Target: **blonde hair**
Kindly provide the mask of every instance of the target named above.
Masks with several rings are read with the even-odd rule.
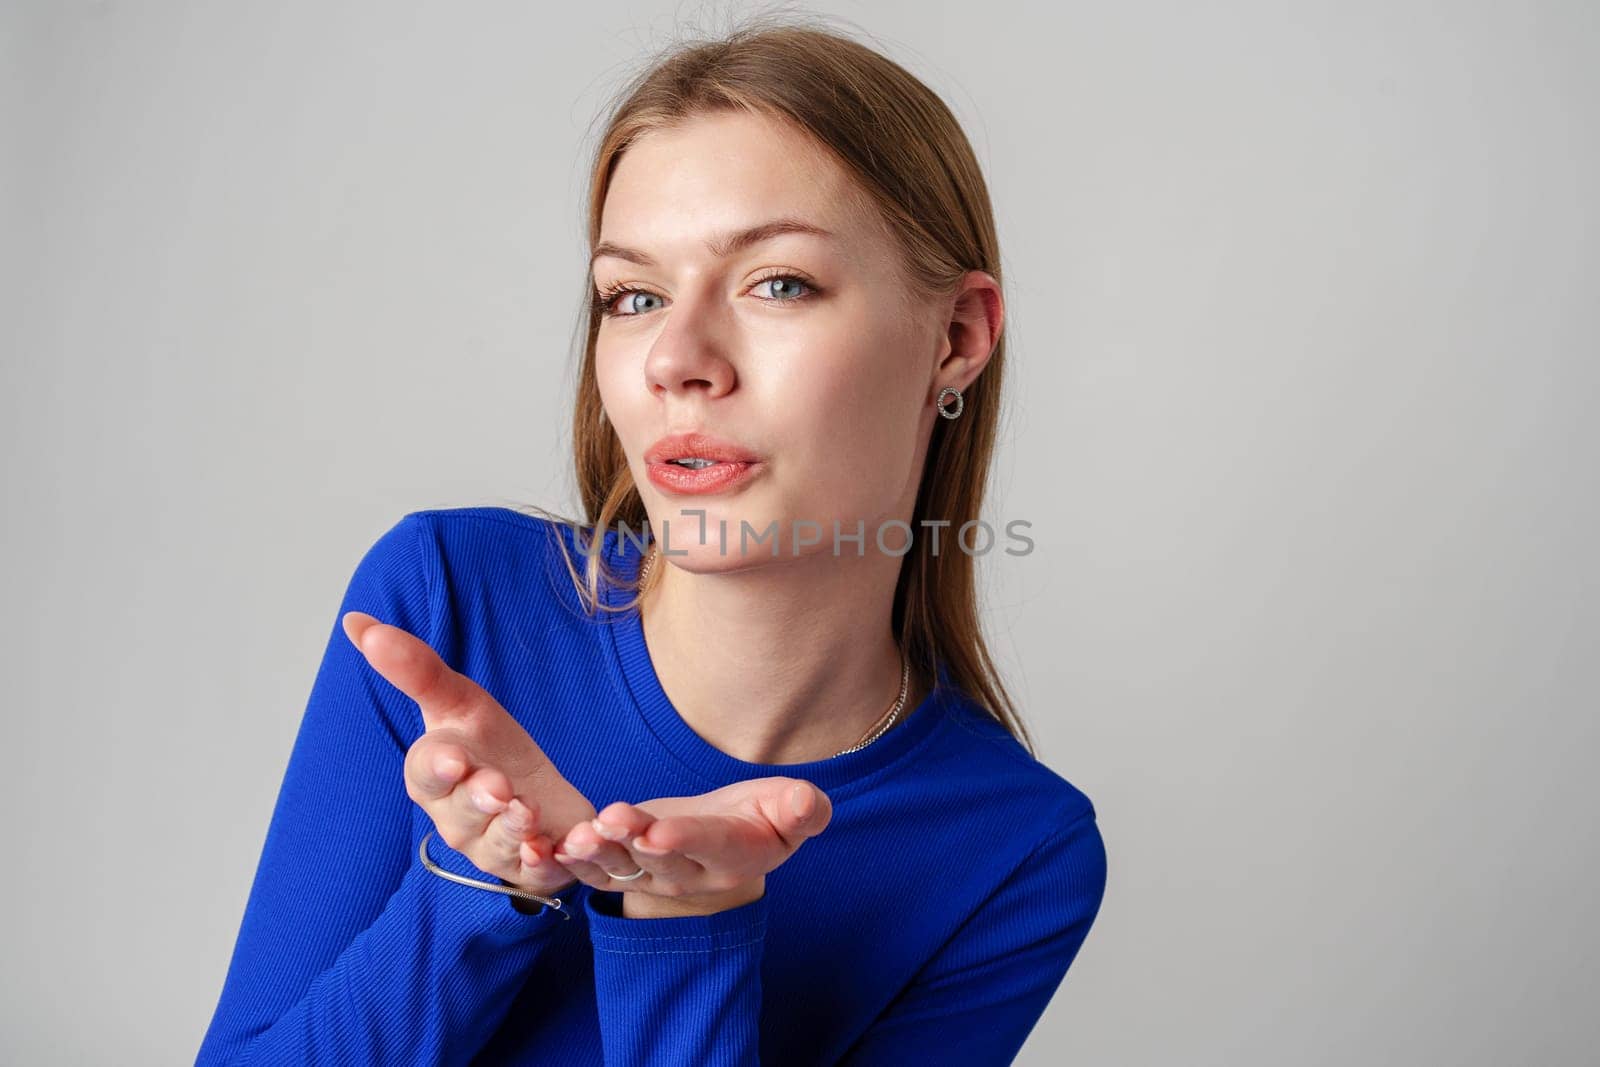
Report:
[[[625,85],[599,141],[591,171],[586,224],[591,249],[599,240],[603,204],[617,162],[632,143],[650,131],[671,127],[701,113],[734,110],[786,121],[809,135],[841,164],[885,221],[902,251],[907,286],[920,297],[949,297],[967,272],[978,269],[1001,279],[998,243],[987,187],[972,148],[954,116],[936,94],[896,62],[842,34],[815,26],[759,18],[714,39],[674,44]],[[951,682],[1008,729],[1032,754],[1034,746],[995,667],[981,630],[974,557],[966,551],[931,552],[928,539],[916,538],[901,567],[892,614],[895,636],[913,667],[940,685],[935,665],[942,662]],[[598,593],[601,580],[628,587],[601,562],[603,532],[623,523],[630,530],[646,531],[649,520],[620,442],[605,417],[595,373],[596,340],[601,322],[584,279],[585,305],[589,307],[572,427],[576,479],[586,524],[567,521],[586,560],[582,576],[566,561],[586,610],[630,610],[644,590],[632,585],[633,599],[613,608]],[[985,368],[965,390],[960,419],[936,418],[911,522],[918,530],[924,517],[949,520],[951,532],[979,517],[995,442],[1005,362],[1001,336]],[[655,567],[645,582],[653,584],[663,568]]]

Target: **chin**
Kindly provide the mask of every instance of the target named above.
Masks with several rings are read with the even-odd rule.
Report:
[[[754,554],[747,558],[740,558],[731,545],[729,554],[722,555],[714,543],[710,545],[671,546],[673,554],[667,558],[674,567],[688,573],[705,575],[730,574],[752,570],[782,561],[764,553]],[[679,555],[679,550],[685,550],[685,554]]]
[[[673,502],[663,507],[649,509],[651,526],[660,546],[670,553],[667,557],[678,568],[698,573],[724,572],[777,563],[793,555],[791,519],[764,509],[757,513],[708,500]],[[741,549],[742,524],[749,526]],[[802,545],[801,553],[811,550]]]

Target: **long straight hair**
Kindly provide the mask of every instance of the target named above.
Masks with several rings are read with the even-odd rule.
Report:
[[[602,209],[616,165],[631,144],[650,131],[674,127],[699,114],[733,110],[782,121],[807,133],[845,168],[886,221],[902,252],[907,283],[921,297],[951,296],[967,271],[980,270],[1001,279],[998,243],[987,187],[968,139],[943,101],[916,77],[877,51],[830,29],[788,21],[774,25],[760,18],[715,39],[674,44],[623,87],[597,145],[590,175],[586,225],[591,249],[599,241]],[[1001,679],[981,631],[974,556],[966,551],[931,552],[928,539],[918,537],[903,559],[892,612],[894,635],[912,665],[939,686],[937,665],[942,663],[951,683],[1008,729],[1031,754],[1035,747]],[[604,530],[648,531],[648,517],[619,439],[605,417],[595,373],[596,342],[601,322],[587,273],[584,280],[585,336],[572,423],[575,470],[585,523],[570,523],[585,561],[582,575],[562,553],[586,609],[629,611],[646,590],[621,580],[600,558]],[[1003,335],[982,372],[964,392],[960,419],[936,418],[911,520],[914,531],[926,519],[948,520],[952,532],[980,515],[995,442],[1005,364]],[[602,580],[632,590],[632,600],[607,605],[598,590]],[[662,568],[654,568],[645,583],[654,584]]]

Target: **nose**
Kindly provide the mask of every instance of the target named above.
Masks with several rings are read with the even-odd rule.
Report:
[[[684,294],[671,307],[645,361],[645,374],[652,393],[662,397],[698,391],[712,397],[723,395],[735,387],[737,375],[727,356],[726,339],[722,336],[716,308],[710,302]]]

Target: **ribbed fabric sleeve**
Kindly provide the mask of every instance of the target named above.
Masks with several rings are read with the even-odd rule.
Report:
[[[1091,808],[1040,844],[943,947],[840,1062],[849,1067],[876,1067],[907,1063],[1010,1064],[1063,979],[1085,939],[1102,903],[1107,874],[1106,851]]]
[[[761,969],[768,911],[767,897],[711,915],[640,919],[623,917],[618,894],[592,893],[586,905],[590,925],[600,1027],[606,1067],[751,1067],[760,1063]]]
[[[375,672],[343,632],[339,619],[349,610],[364,611],[427,639],[433,635],[426,560],[416,518],[406,517],[380,538],[360,561],[344,596],[289,759],[216,1014],[197,1057],[197,1064],[465,1064],[499,1024],[545,933],[566,920],[547,907],[532,915],[517,911],[508,896],[459,886],[429,872],[416,860],[415,809],[403,786],[404,735],[420,735],[420,713],[416,705]],[[428,855],[443,869],[484,879],[470,861],[434,837]]]
[[[939,668],[939,684],[892,729],[860,751],[801,764],[750,764],[717,749],[690,728],[660,686],[637,610],[587,611],[561,555],[576,549],[569,528],[502,507],[414,511],[385,531],[358,562],[334,619],[279,790],[216,1010],[199,1048],[196,1064],[525,1065],[529,1067],[661,1067],[1011,1063],[1078,955],[1105,895],[1107,855],[1090,799],[1028,752]],[[597,810],[614,801],[697,795],[752,777],[783,776],[812,781],[833,802],[830,824],[766,877],[762,898],[709,916],[624,918],[620,896],[577,885],[560,894],[564,908],[521,911],[511,897],[439,878],[419,863],[417,844],[433,823],[404,790],[404,755],[425,729],[417,706],[374,671],[342,631],[342,615],[357,609],[412,632],[496,698]],[[639,545],[606,533],[606,566],[624,582],[637,572]],[[435,835],[428,854],[441,867],[484,882],[493,880]],[[617,609],[620,584],[603,587],[603,602]]]

